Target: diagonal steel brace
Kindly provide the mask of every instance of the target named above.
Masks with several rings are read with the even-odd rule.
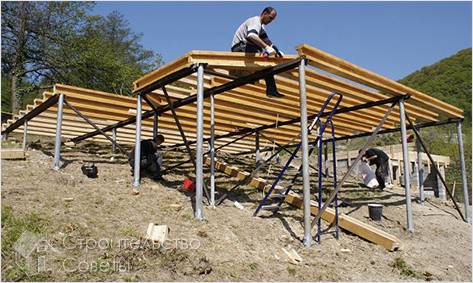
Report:
[[[409,123],[414,131],[415,135],[416,133],[416,138],[417,138],[428,157],[433,166],[432,167],[437,176],[439,177],[445,188],[449,196],[452,200],[456,209],[459,213],[463,221],[467,221],[466,220],[462,212],[454,198],[445,181],[443,177],[440,173],[438,169],[435,165],[434,161],[429,152],[426,146],[421,138],[420,133],[419,133],[417,128],[412,122],[406,112],[406,118]]]
[[[333,200],[337,194],[352,171],[365,153],[368,147],[372,142],[384,124],[387,118],[391,113],[394,107],[399,101],[395,101],[388,109],[387,111],[366,143],[365,143],[357,157],[339,183],[338,183],[336,188],[331,194],[325,202],[322,208],[318,212],[314,219],[312,220],[311,225],[312,229],[317,223],[326,209]]]
[[[165,86],[163,86],[162,89],[165,96],[170,109],[173,116],[182,138],[186,146],[186,149],[194,166],[195,169],[196,167],[196,163],[194,154],[193,154],[188,142],[184,131],[182,127],[178,117],[176,113],[172,102],[169,96]],[[207,200],[211,199],[204,181],[203,183],[204,185],[204,192],[206,196]]]
[[[107,139],[113,144],[124,154],[128,156],[128,152],[115,141],[111,138],[94,123],[86,116],[81,113],[77,108],[72,105],[65,99],[64,98],[64,103],[79,116],[83,119],[98,131]]]

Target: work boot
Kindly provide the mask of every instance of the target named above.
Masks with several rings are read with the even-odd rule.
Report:
[[[273,76],[270,76],[265,78],[266,86],[266,94],[268,97],[277,98],[281,98],[285,96],[281,94],[277,91],[277,89],[276,84]]]

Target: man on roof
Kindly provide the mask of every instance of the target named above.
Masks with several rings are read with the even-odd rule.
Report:
[[[259,16],[255,16],[248,19],[241,24],[236,31],[233,37],[231,51],[234,52],[239,52],[256,53],[260,52],[268,56],[278,53],[281,57],[282,55],[272,43],[265,30],[265,26],[272,22],[276,18],[277,12],[273,7],[266,7]],[[274,97],[279,98],[284,96],[277,91],[276,84],[273,76],[272,75],[265,78],[266,86],[266,95],[269,97]]]

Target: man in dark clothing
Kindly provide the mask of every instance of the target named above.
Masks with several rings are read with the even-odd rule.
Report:
[[[231,51],[234,52],[240,52],[255,53],[259,52],[267,54],[269,56],[276,53],[275,49],[265,30],[265,26],[273,21],[276,17],[277,13],[275,9],[271,7],[266,7],[259,16],[255,16],[248,19],[239,26],[233,37]],[[272,75],[265,78],[266,86],[266,96],[278,98],[285,97],[277,91],[275,80]]]
[[[369,163],[369,165],[371,165],[375,164],[376,166],[376,170],[375,172],[376,178],[379,184],[379,189],[384,190],[385,186],[386,187],[385,183],[385,179],[387,175],[388,177],[389,163],[389,158],[387,154],[381,150],[375,148],[371,148],[367,150],[366,151],[365,153],[362,157],[366,159]]]
[[[154,180],[162,180],[161,172],[160,168],[162,163],[162,156],[158,146],[164,142],[164,135],[157,135],[156,139],[141,140],[141,152],[140,173],[150,176]],[[134,175],[135,147],[129,154],[128,159],[131,169],[132,175]]]

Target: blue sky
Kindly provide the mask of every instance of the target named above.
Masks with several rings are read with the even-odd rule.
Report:
[[[269,5],[277,8],[278,16],[267,28],[269,36],[275,44],[286,53],[294,54],[296,45],[306,43],[373,71],[394,79],[399,79],[424,66],[432,64],[461,50],[472,46],[472,2],[98,2],[92,13],[106,15],[115,9],[125,16],[134,31],[143,34],[142,42],[145,48],[161,53],[165,62],[169,62],[191,50],[214,50],[225,51],[229,50],[234,31],[246,18],[258,15],[264,7]]]

